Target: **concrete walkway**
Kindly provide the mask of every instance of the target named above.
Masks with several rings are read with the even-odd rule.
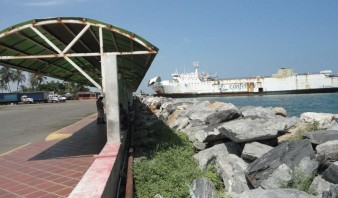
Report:
[[[93,156],[99,154],[106,142],[106,129],[105,125],[96,125],[96,113],[74,124],[57,131],[48,136],[45,141],[36,142],[28,144],[6,153],[0,156],[0,198],[23,197],[29,198],[44,197],[52,198],[53,197],[67,197],[69,195],[92,164],[94,160]]]

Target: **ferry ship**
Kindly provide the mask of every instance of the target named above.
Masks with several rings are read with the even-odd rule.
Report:
[[[148,86],[152,88],[156,93],[158,95],[170,97],[187,97],[208,96],[243,95],[248,95],[279,94],[317,93],[336,92],[338,91],[338,75],[333,75],[331,70],[325,70],[315,74],[298,74],[294,73],[293,69],[284,68],[280,68],[277,73],[267,77],[232,78],[233,79],[218,79],[217,76],[198,72],[198,62],[193,63],[195,70],[193,73],[180,73],[176,72],[172,74],[172,80],[163,80],[163,82],[159,76],[153,78],[148,82]]]

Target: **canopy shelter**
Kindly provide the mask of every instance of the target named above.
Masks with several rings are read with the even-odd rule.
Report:
[[[119,127],[119,116],[118,107],[121,90],[125,96],[136,91],[157,53],[158,49],[147,41],[133,33],[106,23],[86,18],[63,17],[59,18],[37,19],[28,21],[15,25],[0,32],[0,65],[12,67],[30,72],[33,72],[67,81],[80,83],[86,85],[94,85],[103,92],[106,96],[107,128],[108,141],[120,142]]]
[[[113,53],[124,56],[117,56],[117,70],[121,78],[125,81],[126,87],[132,91],[136,91],[156,55],[158,49],[147,41],[133,33],[106,23],[86,18],[73,18],[59,18],[37,19],[32,20],[21,23],[8,28],[0,32],[0,65],[13,67],[30,72],[40,73],[44,75],[67,81],[75,82],[87,85],[93,85],[100,89],[102,88],[102,78],[101,55],[104,53]]]

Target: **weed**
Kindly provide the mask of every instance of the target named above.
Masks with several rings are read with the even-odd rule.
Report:
[[[288,141],[294,141],[303,139],[303,134],[306,132],[310,132],[315,131],[319,129],[319,123],[317,121],[313,121],[315,122],[309,123],[303,128],[300,128],[296,131],[294,135],[289,138]]]
[[[311,188],[310,187],[311,184],[315,176],[314,174],[307,176],[300,170],[296,168],[295,168],[292,173],[292,178],[290,182],[287,185],[283,185],[280,187],[285,188],[291,188],[300,190],[305,192],[309,194],[315,195],[315,190]]]
[[[214,183],[219,194],[223,191],[224,187],[221,177],[217,173],[214,164],[208,166],[207,170],[203,171],[199,169],[197,161],[192,156],[195,154],[193,145],[188,139],[187,135],[181,132],[175,132],[162,122],[160,121],[153,124],[151,128],[154,132],[150,135],[152,139],[156,139],[156,143],[148,146],[145,157],[135,162],[133,166],[134,171],[135,187],[136,191],[135,195],[140,198],[153,197],[157,194],[159,194],[164,197],[189,197],[189,187],[193,180],[200,177],[206,177]]]

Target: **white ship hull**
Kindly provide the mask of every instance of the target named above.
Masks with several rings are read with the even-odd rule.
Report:
[[[288,69],[280,69],[278,73],[270,77],[257,77],[233,79],[213,80],[201,80],[196,69],[195,73],[189,74],[173,74],[173,80],[167,80],[161,81],[159,77],[153,79],[149,82],[151,87],[158,95],[175,96],[186,96],[193,95],[191,96],[206,95],[239,95],[262,94],[276,94],[299,93],[309,93],[332,92],[338,91],[338,76],[331,75],[331,71],[314,74],[301,74],[299,75],[293,74],[292,70]]]

